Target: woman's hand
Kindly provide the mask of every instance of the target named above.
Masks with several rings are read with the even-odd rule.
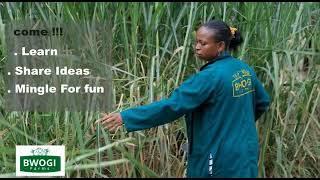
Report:
[[[110,131],[114,131],[115,130],[119,127],[122,126],[123,123],[122,118],[120,114],[121,113],[114,113],[108,114],[102,113],[103,117],[98,120],[95,122],[96,124],[100,122],[102,126],[106,128]]]

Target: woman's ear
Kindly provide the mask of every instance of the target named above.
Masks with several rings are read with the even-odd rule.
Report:
[[[226,42],[222,41],[218,43],[218,52],[223,52],[225,49],[225,43]]]

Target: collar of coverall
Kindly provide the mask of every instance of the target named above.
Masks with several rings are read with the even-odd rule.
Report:
[[[222,54],[217,57],[211,60],[204,65],[200,68],[200,71],[204,69],[209,65],[219,60],[221,60],[227,58],[231,56],[227,51],[224,51]]]

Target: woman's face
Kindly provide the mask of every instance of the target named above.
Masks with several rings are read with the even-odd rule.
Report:
[[[196,56],[203,60],[208,61],[213,59],[217,57],[219,53],[223,51],[225,47],[224,42],[217,42],[214,38],[214,32],[211,30],[203,26],[199,28],[196,33],[196,39],[195,50]]]

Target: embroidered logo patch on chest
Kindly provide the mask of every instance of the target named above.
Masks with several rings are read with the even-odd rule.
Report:
[[[233,75],[232,88],[233,86],[233,97],[239,97],[249,93],[253,91],[252,77],[249,71],[248,71],[244,69],[240,69],[242,70],[238,71],[234,74]]]

